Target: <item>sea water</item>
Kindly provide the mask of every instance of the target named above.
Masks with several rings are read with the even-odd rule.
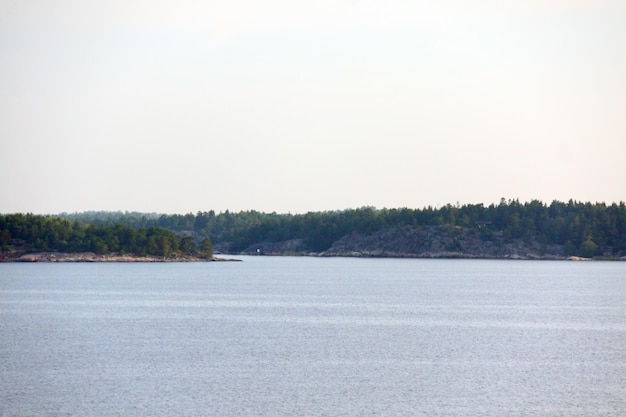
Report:
[[[0,416],[499,416],[626,416],[626,263],[602,262],[377,259],[284,257],[242,257],[243,262],[130,264],[0,264]]]

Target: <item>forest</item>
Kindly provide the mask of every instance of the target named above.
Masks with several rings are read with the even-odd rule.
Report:
[[[11,214],[0,216],[0,251],[4,252],[16,247],[26,252],[52,251],[57,252],[93,252],[97,254],[130,254],[138,256],[154,256],[166,258],[175,255],[195,256],[207,259],[212,258],[212,247],[210,239],[206,238],[198,242],[188,234],[177,234],[172,231],[157,227],[134,228],[120,224],[110,225],[100,225],[86,224],[55,216],[45,216],[29,214]]]
[[[299,214],[262,213],[257,211],[223,212],[217,214],[213,211],[182,214],[166,214],[126,212],[89,212],[43,216],[28,214],[0,215],[0,244],[4,250],[17,241],[23,242],[32,250],[113,252],[167,256],[174,254],[207,254],[214,243],[232,253],[238,253],[260,242],[279,242],[300,238],[308,252],[321,252],[327,250],[337,240],[352,233],[370,234],[383,229],[408,227],[449,225],[457,228],[477,230],[483,240],[490,240],[496,234],[506,241],[521,240],[532,241],[547,245],[561,245],[564,256],[575,255],[589,257],[605,255],[620,255],[626,252],[626,206],[624,202],[609,204],[572,201],[565,202],[553,201],[548,205],[538,200],[522,203],[517,200],[502,200],[497,204],[446,205],[442,207],[378,209],[373,207]]]

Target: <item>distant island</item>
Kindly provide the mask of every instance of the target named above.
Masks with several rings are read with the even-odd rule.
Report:
[[[213,261],[218,259],[213,256],[213,249],[210,237],[194,237],[192,233],[178,233],[159,227],[136,228],[120,224],[99,225],[67,219],[62,216],[45,216],[29,214],[12,214],[0,216],[0,261],[37,262],[183,262]]]
[[[624,202],[610,204],[569,201],[553,201],[549,205],[537,200],[521,203],[517,200],[501,200],[499,204],[448,205],[438,208],[428,207],[421,209],[378,209],[371,207],[300,214],[263,213],[258,211],[224,212],[217,214],[213,211],[184,214],[166,214],[123,212],[89,212],[53,215],[13,214],[0,215],[0,261],[101,262],[179,262],[216,260],[212,252],[228,254],[434,258],[541,259],[626,259],[626,206]]]

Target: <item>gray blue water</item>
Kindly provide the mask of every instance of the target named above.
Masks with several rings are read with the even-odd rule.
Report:
[[[168,264],[0,264],[0,416],[497,416],[626,416],[626,263],[592,262],[373,259],[246,257],[243,262]]]

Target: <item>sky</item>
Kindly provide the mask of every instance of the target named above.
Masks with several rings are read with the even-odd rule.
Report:
[[[449,204],[498,203],[500,199],[617,202],[626,200],[626,2],[609,0],[385,0],[263,0],[159,0],[0,0],[0,213],[28,212],[46,214],[95,210],[176,213],[253,210],[283,213],[298,213],[374,206],[380,208],[419,208]]]

